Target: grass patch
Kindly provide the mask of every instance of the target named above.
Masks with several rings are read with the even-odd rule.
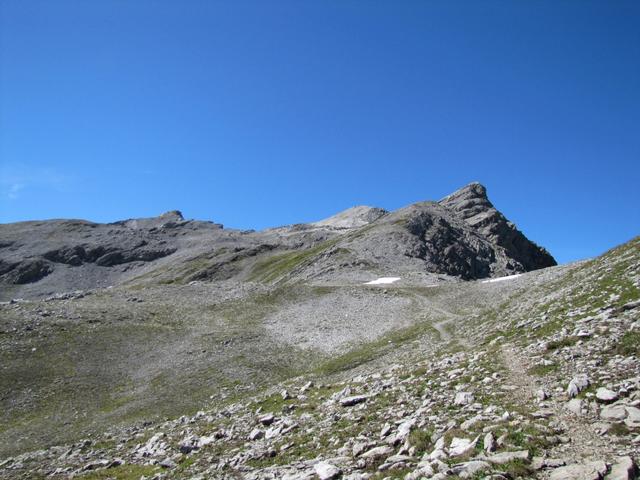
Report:
[[[561,339],[548,342],[546,348],[547,351],[551,351],[572,346],[576,344],[580,339],[580,337],[574,336],[569,336]]]
[[[545,365],[540,364],[530,368],[527,372],[531,375],[538,376],[545,376],[556,371],[560,368],[557,364]]]
[[[597,389],[595,384],[591,384],[577,394],[576,398],[583,399],[595,393]]]
[[[500,465],[500,470],[508,475],[509,478],[530,478],[535,472],[528,463],[523,460],[516,459],[504,464]]]
[[[341,239],[335,238],[321,243],[313,247],[300,251],[289,252],[273,255],[257,262],[252,271],[249,277],[249,281],[259,281],[267,283],[271,283],[290,273],[297,268],[310,263],[315,256],[332,247]]]
[[[285,400],[280,393],[276,393],[269,396],[262,401],[258,402],[257,406],[261,408],[263,413],[282,413],[283,409],[288,405],[292,403],[294,399],[289,399]]]
[[[432,430],[413,430],[409,435],[408,441],[411,446],[415,447],[417,456],[418,456],[428,451],[428,450],[432,444],[432,440],[431,439],[433,432]]]
[[[608,430],[607,433],[611,435],[620,436],[625,436],[631,433],[627,426],[623,423],[613,423]]]
[[[403,479],[410,473],[415,469],[411,468],[399,468],[401,469],[395,468],[397,469],[392,469],[386,470],[382,472],[377,472],[373,473],[372,479]]]
[[[624,334],[620,340],[616,348],[616,353],[625,356],[636,355],[636,356],[640,355],[640,332],[636,331],[629,331]]]
[[[517,449],[529,450],[531,455],[538,455],[547,449],[550,445],[543,432],[534,424],[529,424],[514,430],[508,429],[506,433],[508,434],[506,443],[514,445]]]
[[[77,477],[84,480],[105,480],[109,479],[114,480],[139,480],[141,476],[152,476],[160,470],[158,466],[127,464],[117,467],[90,472],[88,472]]]

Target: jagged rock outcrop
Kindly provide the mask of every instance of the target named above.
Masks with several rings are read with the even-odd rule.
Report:
[[[420,202],[387,214],[370,223],[360,231],[346,234],[344,239],[336,244],[336,248],[348,253],[339,267],[343,270],[352,266],[357,271],[363,264],[367,268],[402,275],[410,275],[416,272],[444,275],[468,280],[506,276],[555,265],[555,260],[546,251],[530,241],[489,202],[485,188],[474,182],[439,202]],[[335,261],[326,258],[324,264],[312,266],[315,275],[326,276],[324,272],[335,272]]]
[[[498,211],[488,199],[485,186],[474,182],[442,199],[439,203],[456,214],[472,227],[475,231],[495,244],[505,249],[507,255],[521,265],[524,271],[528,271],[556,265],[554,258],[544,249],[529,240],[509,221]]]
[[[308,224],[313,226],[340,229],[348,229],[360,227],[367,225],[379,219],[388,213],[386,210],[380,208],[365,206],[357,206],[348,209],[326,219]]]

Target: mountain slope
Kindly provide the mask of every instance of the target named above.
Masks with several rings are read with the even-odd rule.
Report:
[[[421,352],[431,354],[448,335],[445,326],[462,315],[477,315],[494,303],[522,293],[523,281],[540,278],[535,273],[490,285],[466,280],[501,277],[554,264],[552,257],[506,225],[476,183],[456,192],[451,198],[483,197],[474,210],[494,219],[480,227],[474,226],[460,202],[421,202],[390,213],[364,206],[349,210],[326,221],[275,228],[259,232],[226,229],[215,223],[185,220],[177,210],[152,219],[132,219],[105,225],[70,219],[2,225],[0,254],[2,299],[26,298],[0,303],[0,456],[75,440],[107,429],[192,413],[208,401],[222,403],[258,392],[274,383],[302,375],[336,375],[400,352],[407,342],[419,341]],[[386,276],[400,277],[399,282],[383,287],[363,285],[367,281]],[[563,268],[545,269],[539,275],[552,278],[565,272]],[[505,238],[520,238],[509,245]]]
[[[0,478],[33,478],[53,471],[59,478],[75,471],[79,478],[136,478],[160,474],[165,478],[273,479],[278,478],[485,478],[623,478],[633,478],[640,447],[636,440],[640,427],[640,370],[638,342],[640,323],[640,239],[635,239],[597,259],[566,266],[539,270],[498,282],[443,283],[432,288],[399,286],[365,287],[349,292],[353,297],[369,290],[381,296],[410,296],[416,300],[415,323],[326,360],[302,376],[273,385],[264,392],[201,405],[202,411],[192,416],[117,429],[92,439],[4,460]]]

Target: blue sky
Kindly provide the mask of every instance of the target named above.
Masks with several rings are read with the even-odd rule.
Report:
[[[486,184],[491,200],[532,239],[547,247],[561,262],[595,255],[640,233],[640,2],[634,1],[348,1],[64,1],[9,0],[0,2],[0,222],[68,217],[105,221],[158,214],[180,208],[187,218],[211,219],[231,227],[256,228],[315,220],[360,203],[394,209],[416,201],[440,198],[473,180]]]

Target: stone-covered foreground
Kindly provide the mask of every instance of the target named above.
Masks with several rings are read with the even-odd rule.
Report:
[[[283,386],[283,390],[249,403],[240,403],[155,425],[131,429],[94,440],[26,455],[3,462],[3,475],[7,478],[67,477],[92,478],[204,478],[288,479],[377,478],[544,478],[563,479],[634,478],[634,461],[640,450],[640,436],[636,433],[640,399],[640,372],[633,370],[634,376],[608,383],[620,398],[613,403],[601,404],[594,393],[579,399],[583,408],[576,411],[567,389],[534,379],[520,369],[524,361],[519,354],[495,343],[472,354],[461,352],[445,355],[440,360],[422,361],[411,367],[395,365],[379,373],[358,376],[346,382],[323,385],[297,381]],[[575,418],[579,418],[585,429],[575,429]],[[601,457],[582,458],[580,454],[597,455]]]
[[[441,327],[441,348],[422,351],[419,337],[406,350],[361,367],[358,372],[342,379],[298,378],[275,386],[264,394],[161,423],[133,427],[71,445],[56,447],[7,459],[0,464],[1,478],[172,479],[409,479],[482,478],[501,479],[530,478],[555,479],[636,479],[640,443],[640,244],[637,239],[595,261],[578,265],[557,281],[528,290],[525,296]]]

